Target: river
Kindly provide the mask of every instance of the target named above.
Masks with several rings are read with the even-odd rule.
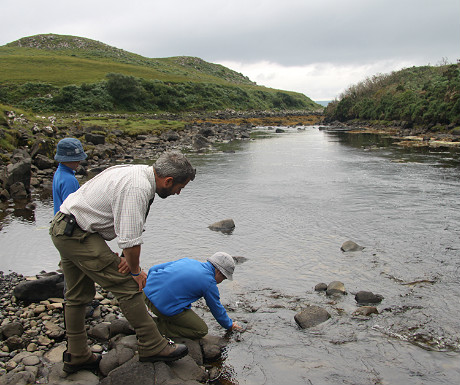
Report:
[[[237,266],[232,282],[225,281],[219,286],[222,300],[232,318],[247,325],[247,331],[230,337],[222,365],[221,384],[291,384],[455,384],[460,376],[460,198],[460,151],[442,149],[399,148],[391,139],[368,134],[355,135],[307,127],[301,130],[290,128],[279,134],[267,129],[255,140],[236,143],[217,153],[191,155],[190,159],[197,168],[197,177],[177,196],[155,200],[147,220],[141,263],[143,267],[183,257],[203,259],[219,250],[248,259]],[[47,228],[52,216],[52,204],[49,194],[34,195],[36,207],[33,211],[12,206],[3,214],[0,247],[2,251],[0,270],[29,274],[56,270],[59,257],[48,236]],[[331,314],[331,319],[311,329],[301,330],[294,321],[294,315],[307,305],[321,306]],[[385,299],[377,306],[379,313],[367,318],[352,315],[358,306],[353,295],[361,289],[381,294]],[[349,295],[331,298],[313,290],[318,282],[342,281]],[[208,230],[209,224],[232,217],[236,226],[231,234]],[[365,247],[362,251],[345,253],[339,248],[349,239]],[[221,334],[222,330],[201,308],[212,332]]]

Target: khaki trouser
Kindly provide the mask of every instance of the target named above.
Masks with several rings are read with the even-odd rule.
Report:
[[[85,326],[85,314],[86,304],[93,300],[95,293],[95,282],[106,290],[111,292],[117,299],[124,315],[135,331],[138,339],[138,350],[140,356],[156,355],[167,345],[167,341],[159,332],[155,322],[148,312],[143,299],[143,293],[138,291],[138,285],[130,275],[118,272],[119,257],[111,250],[103,238],[97,233],[91,233],[83,231],[77,225],[71,237],[64,235],[64,230],[67,223],[62,213],[58,212],[51,223],[50,234],[53,242],[61,256],[61,265],[66,282],[66,301],[64,313],[68,346],[67,350],[71,355],[73,364],[78,364],[84,362],[92,355],[87,343],[87,338]]]
[[[163,315],[155,306],[144,294],[145,303],[150,310],[158,317],[155,321],[160,332],[167,337],[173,338],[174,337],[182,337],[192,339],[199,339],[204,337],[208,332],[208,328],[205,322],[191,309],[187,309],[177,315],[171,316]]]

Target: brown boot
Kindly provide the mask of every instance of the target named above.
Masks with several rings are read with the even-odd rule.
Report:
[[[139,362],[152,362],[163,361],[168,362],[175,361],[182,358],[188,354],[188,346],[181,344],[176,344],[170,340],[167,346],[156,355],[150,356],[139,357]]]
[[[99,364],[103,356],[94,354],[86,361],[82,363],[73,365],[68,361],[70,354],[64,351],[64,360],[63,371],[69,374],[75,373],[81,370],[87,370],[94,371],[99,368]]]

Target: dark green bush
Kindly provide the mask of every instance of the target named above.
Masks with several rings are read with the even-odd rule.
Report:
[[[460,78],[458,65],[446,65],[438,67],[414,67],[384,75],[378,75],[352,86],[341,95],[340,100],[330,104],[325,112],[328,119],[343,121],[355,119],[380,120],[398,120],[411,121],[418,124],[449,124],[460,120]]]

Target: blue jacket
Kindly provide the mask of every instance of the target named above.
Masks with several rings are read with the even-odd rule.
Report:
[[[75,176],[75,171],[59,162],[58,167],[54,175],[53,180],[53,189],[52,187],[54,210],[55,215],[59,210],[61,205],[68,195],[78,190],[80,186],[78,181]]]
[[[233,323],[220,301],[220,296],[215,277],[215,267],[209,262],[201,262],[188,258],[184,258],[179,260],[156,265],[149,269],[146,285],[144,289],[144,293],[160,312],[167,316],[172,316],[191,308],[192,303],[203,297],[212,314],[222,327],[230,329]]]

